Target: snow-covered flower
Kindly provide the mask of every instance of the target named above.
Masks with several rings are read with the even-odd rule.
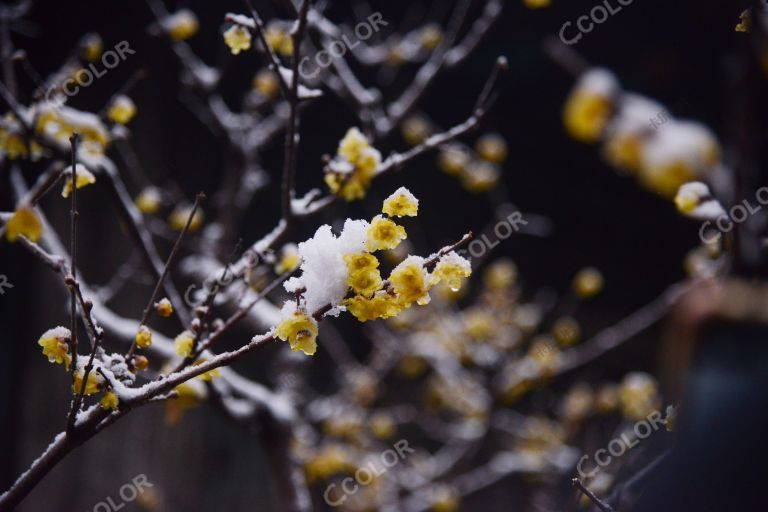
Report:
[[[372,221],[367,231],[367,237],[366,246],[370,251],[392,249],[397,247],[401,241],[407,239],[407,234],[404,228],[391,220],[378,214]]]
[[[267,27],[265,31],[264,36],[270,48],[277,53],[285,57],[289,57],[292,56],[294,51],[293,40],[290,34],[288,27],[278,23],[272,22]]]
[[[701,182],[689,182],[680,187],[675,197],[675,203],[679,212],[689,217],[701,220],[713,219],[726,214],[724,209],[718,200],[713,197],[707,185]]]
[[[285,244],[281,250],[279,259],[275,267],[275,272],[278,274],[282,274],[287,272],[291,272],[297,268],[298,268],[301,263],[301,257],[298,250],[298,246],[295,244]]]
[[[470,262],[455,252],[451,251],[440,258],[431,275],[430,283],[433,285],[442,281],[446,282],[452,291],[458,291],[461,287],[462,279],[470,276],[472,271]]]
[[[175,41],[181,41],[189,39],[196,34],[199,28],[199,23],[196,15],[190,9],[181,9],[176,12],[168,16],[162,20],[161,25],[171,38]]]
[[[424,266],[424,258],[417,256],[410,256],[392,270],[389,278],[389,282],[396,294],[398,299],[402,304],[409,305],[416,301],[420,306],[429,303],[430,298],[428,294],[429,288],[429,276],[427,271]]]
[[[42,348],[43,355],[47,357],[50,363],[63,364],[68,371],[71,361],[71,355],[69,349],[69,344],[71,337],[71,331],[65,327],[59,326],[45,332],[39,339],[38,343]]]
[[[290,278],[284,285],[285,289],[291,293],[301,290],[305,309],[312,314],[326,307],[336,308],[346,296],[349,288],[348,284],[349,268],[343,256],[365,252],[366,234],[370,225],[366,221],[347,219],[340,235],[335,236],[330,226],[326,225],[320,227],[312,238],[297,245],[301,261],[301,276]],[[338,313],[337,309],[331,309],[332,313]]]
[[[316,339],[318,334],[318,328],[317,321],[310,315],[299,309],[293,301],[288,301],[284,305],[281,311],[283,319],[276,329],[275,334],[279,339],[289,342],[293,352],[301,350],[305,354],[310,356],[315,354],[317,347]]]
[[[141,325],[138,330],[135,339],[136,345],[140,348],[147,348],[151,346],[152,342],[152,333],[145,325]]]
[[[382,212],[391,217],[417,216],[419,201],[406,187],[401,187],[384,201],[383,205]]]
[[[641,159],[642,163],[639,178],[640,183],[648,189],[670,198],[674,197],[680,186],[687,182],[707,177],[715,166],[719,163],[720,149],[717,140],[710,130],[698,123],[672,120],[659,127],[657,135],[642,146]]]
[[[74,374],[74,380],[72,389],[76,393],[80,393],[81,389],[83,389],[83,394],[87,396],[99,392],[102,388],[104,384],[104,378],[93,368],[89,373],[84,389],[83,388],[83,381],[85,374],[85,368],[78,368]]]
[[[95,62],[102,56],[103,48],[103,41],[99,34],[95,33],[90,33],[83,37],[81,44],[83,52],[83,57],[90,62]]]
[[[238,24],[234,24],[223,33],[225,43],[229,47],[232,54],[236,55],[243,51],[250,49],[252,42],[252,37],[250,31],[246,28]]]
[[[78,163],[76,166],[76,187],[78,190],[84,187],[92,184],[96,182],[95,176],[83,165]],[[72,166],[70,165],[62,172],[66,180],[61,194],[63,198],[68,198],[72,191],[72,185],[73,181],[72,172]]]
[[[136,105],[134,103],[127,95],[119,95],[112,101],[107,114],[109,119],[116,123],[125,125],[134,117],[137,111]]]
[[[172,304],[168,298],[164,297],[159,301],[155,304],[155,308],[158,314],[162,317],[168,317],[172,314],[174,310]]]
[[[564,110],[564,123],[567,131],[574,138],[583,142],[596,142],[601,137],[614,109],[615,96],[620,90],[618,82],[612,73],[603,69],[592,69],[581,76],[567,100]]]
[[[187,358],[191,356],[193,352],[195,341],[195,337],[193,333],[187,330],[185,330],[174,339],[174,347],[176,354],[183,358]]]
[[[15,211],[5,224],[5,237],[10,242],[15,242],[20,236],[24,236],[33,242],[38,242],[42,233],[42,223],[32,207],[22,204]]]
[[[160,209],[162,202],[161,194],[157,188],[149,186],[141,191],[134,201],[139,211],[145,214],[151,214],[155,213]]]

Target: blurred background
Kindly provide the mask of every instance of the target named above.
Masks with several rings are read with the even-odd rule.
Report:
[[[554,0],[548,9],[527,9],[521,0],[507,0],[499,21],[467,63],[437,79],[418,108],[444,128],[466,119],[497,56],[507,56],[510,71],[501,79],[500,96],[479,132],[463,140],[471,144],[484,132],[499,132],[507,141],[510,153],[502,178],[509,198],[521,212],[548,217],[553,228],[547,237],[515,235],[492,250],[491,258],[509,256],[517,263],[525,293],[531,296],[543,289],[565,290],[576,271],[586,266],[598,267],[605,275],[605,291],[582,308],[579,316],[587,336],[629,314],[684,277],[683,257],[698,241],[698,224],[678,216],[673,204],[642,189],[604,164],[596,148],[570,140],[562,127],[562,107],[574,78],[542,52],[544,38],[556,36],[563,24],[587,13],[598,2]],[[72,454],[42,482],[18,510],[86,511],[140,473],[154,484],[160,510],[271,510],[274,498],[261,447],[251,436],[204,406],[190,411],[179,425],[167,426],[162,407],[147,407],[131,415]],[[179,66],[165,42],[148,31],[153,19],[144,1],[63,1],[39,0],[20,32],[13,34],[14,44],[28,53],[30,62],[43,76],[56,68],[86,31],[101,33],[106,49],[125,39],[136,53],[75,97],[71,105],[95,112],[138,70],[147,73],[131,92],[139,112],[130,129],[143,169],[156,185],[176,181],[187,198],[217,189],[226,148],[179,102]],[[699,120],[714,130],[726,148],[734,136],[733,98],[740,94],[732,72],[748,42],[733,29],[746,2],[635,0],[573,46],[589,63],[613,70],[627,89],[643,93],[665,104],[674,116]],[[35,342],[43,327],[67,322],[65,294],[48,270],[17,247],[1,244],[0,270],[14,286],[0,297],[0,488],[5,489],[62,427],[68,402],[62,374],[50,370]],[[302,241],[322,223],[345,217],[371,217],[380,201],[402,184],[421,199],[420,215],[410,237],[420,255],[454,240],[460,232],[482,230],[494,216],[486,196],[466,194],[458,181],[439,171],[432,153],[376,185],[368,201],[339,205],[294,238]],[[240,1],[166,1],[169,11],[186,6],[198,15],[201,29],[190,45],[205,62],[223,68],[225,97],[234,109],[261,63],[254,55],[234,59],[221,40],[225,13],[246,11]],[[105,195],[93,193],[81,202],[80,262],[88,282],[105,283],[130,246]],[[304,111],[298,178],[298,191],[323,186],[320,158],[333,150],[355,118],[346,105],[329,96]],[[572,379],[620,379],[628,370],[658,371],[663,325],[648,330]],[[277,142],[263,163],[276,182],[254,199],[240,233],[247,243],[263,235],[278,220],[282,145]],[[745,390],[754,394],[766,376],[764,337],[750,330],[753,342],[736,354],[725,348],[703,356],[705,366],[726,358],[733,375],[746,371]],[[417,27],[433,16],[445,16],[443,6],[414,1],[370,0],[370,9],[395,26]],[[514,477],[463,503],[462,510],[514,509],[523,502],[524,486]],[[765,396],[760,393],[729,417],[745,427],[738,447],[766,454],[762,434],[746,425],[765,425]],[[261,381],[280,345],[235,365],[243,373]],[[137,317],[136,305],[146,301],[147,287],[131,286],[115,303],[115,310]],[[357,21],[350,2],[328,1],[327,16],[336,21]],[[49,216],[61,234],[66,233],[68,204],[60,201],[46,207]],[[738,475],[766,474],[752,456],[732,462]],[[336,322],[353,350],[357,350],[354,320],[343,318]],[[280,6],[259,0],[254,3],[265,19],[286,15]],[[408,147],[397,131],[379,147],[383,154]],[[9,190],[0,190],[2,210],[11,209]],[[313,370],[330,364],[322,352],[312,362]],[[722,345],[731,344],[734,333],[726,331]],[[127,179],[134,195],[142,186]],[[674,510],[691,510],[683,499]],[[669,500],[645,510],[662,510]],[[713,399],[728,401],[713,389]]]

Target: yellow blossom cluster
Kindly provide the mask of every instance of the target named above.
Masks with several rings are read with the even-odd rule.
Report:
[[[500,166],[508,159],[508,146],[505,140],[499,133],[487,133],[478,139],[473,149],[456,143],[446,145],[442,147],[438,155],[438,167],[447,174],[458,178],[466,190],[475,193],[485,192],[495,187],[498,183],[501,176]]]
[[[603,142],[603,155],[610,164],[620,170],[634,175],[641,186],[653,192],[671,199],[684,183],[695,180],[703,180],[712,174],[719,164],[721,151],[716,137],[705,127],[697,123],[675,119],[661,104],[641,96],[622,90],[617,80],[609,71],[594,68],[581,76],[566,102],[563,115],[566,130],[574,139],[587,143]]]
[[[69,139],[75,132],[80,135],[79,154],[94,158],[102,156],[110,142],[109,132],[97,115],[86,112],[79,111],[63,105],[55,106],[48,104],[40,104],[37,114],[37,121],[35,125],[35,131],[37,135],[65,148],[69,148]]]
[[[353,201],[364,197],[377,170],[381,163],[381,153],[371,146],[369,140],[356,128],[350,128],[340,143],[337,152],[337,157],[328,164],[325,176],[325,182],[333,193],[338,195],[347,201]]]

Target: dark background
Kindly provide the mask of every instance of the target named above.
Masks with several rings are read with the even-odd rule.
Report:
[[[518,264],[529,294],[542,287],[565,288],[576,270],[591,264],[606,274],[606,291],[581,311],[588,334],[648,302],[670,284],[683,278],[682,257],[697,241],[697,224],[679,218],[670,202],[647,193],[603,164],[596,148],[568,140],[561,125],[561,109],[573,79],[542,52],[542,40],[599,3],[555,0],[549,9],[528,10],[517,0],[506,2],[504,14],[477,52],[459,69],[440,75],[419,107],[445,128],[462,121],[468,114],[496,56],[506,55],[510,69],[500,85],[501,96],[484,123],[484,130],[501,132],[509,143],[510,157],[503,170],[511,200],[523,211],[548,216],[556,227],[549,238],[513,237],[495,249],[494,255],[510,255]],[[270,492],[261,465],[260,448],[243,432],[202,408],[192,411],[180,427],[164,427],[160,409],[139,411],[76,452],[37,488],[20,510],[87,510],[140,472],[156,483],[169,510],[252,509],[269,504]],[[178,65],[164,41],[147,33],[152,14],[143,1],[37,1],[24,34],[14,34],[15,45],[26,50],[35,68],[43,75],[53,71],[87,30],[101,33],[106,50],[125,39],[137,53],[79,94],[71,104],[95,112],[137,69],[146,69],[147,77],[131,92],[140,112],[130,126],[145,171],[158,184],[176,180],[191,199],[198,190],[214,191],[221,176],[224,149],[178,101]],[[734,57],[746,47],[745,37],[732,30],[746,2],[636,0],[574,45],[589,62],[615,70],[625,87],[661,101],[677,116],[700,120],[712,128],[727,147],[731,134]],[[65,322],[64,293],[45,268],[17,247],[0,244],[0,270],[16,286],[0,297],[0,422],[0,488],[5,488],[47,444],[63,422],[66,400],[60,379],[53,378],[34,341],[46,327]],[[431,155],[377,184],[369,203],[342,206],[307,229],[340,216],[371,216],[371,205],[403,183],[422,200],[417,248],[420,254],[456,238],[458,233],[483,228],[493,214],[485,197],[466,194],[456,180],[439,172]],[[226,97],[235,108],[259,64],[253,54],[231,57],[220,38],[224,13],[244,11],[239,1],[167,3],[169,10],[188,6],[198,15],[202,28],[190,43],[205,62],[224,65]],[[130,245],[120,231],[112,208],[97,195],[81,204],[81,261],[88,282],[105,283],[115,261],[121,261]],[[354,117],[344,104],[329,96],[305,111],[299,173],[299,191],[322,185],[320,155],[333,150]],[[658,331],[653,330],[630,344],[620,357],[611,357],[595,377],[617,378],[629,369],[655,369],[657,361]],[[256,197],[242,230],[245,241],[255,240],[273,226],[279,212],[275,185]],[[383,12],[385,20],[421,19],[414,1],[373,1],[371,9]],[[66,234],[67,203],[48,199],[44,207],[61,234]],[[329,2],[331,19],[355,21],[348,2]],[[140,287],[122,303],[134,317],[146,294]],[[265,163],[272,176],[278,179],[281,149],[278,143]],[[406,147],[397,134],[380,145],[384,154]],[[279,12],[263,0],[256,3],[266,19]],[[0,189],[3,210],[11,210],[8,191]],[[39,169],[29,166],[24,172],[29,182]],[[205,493],[192,490],[205,479]]]

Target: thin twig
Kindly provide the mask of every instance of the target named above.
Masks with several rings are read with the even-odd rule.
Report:
[[[573,485],[582,493],[586,496],[603,512],[614,512],[613,508],[598,498],[587,488],[586,488],[578,478],[573,478],[572,481]]]

